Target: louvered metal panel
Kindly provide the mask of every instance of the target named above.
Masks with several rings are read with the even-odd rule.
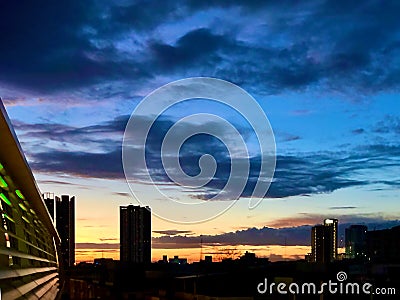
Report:
[[[56,299],[59,291],[59,280],[57,246],[61,242],[46,208],[31,171],[7,116],[4,107],[1,102],[0,107],[0,231],[0,286],[3,299]]]

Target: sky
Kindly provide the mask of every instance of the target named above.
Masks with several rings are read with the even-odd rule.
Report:
[[[139,204],[132,195],[125,178],[122,165],[122,140],[129,117],[143,98],[156,89],[173,81],[190,77],[212,77],[232,82],[247,91],[257,102],[268,118],[276,140],[276,169],[269,191],[256,209],[248,210],[248,198],[258,177],[260,150],[251,127],[237,112],[206,99],[192,99],[174,106],[156,119],[146,143],[147,166],[154,182],[177,199],[205,201],[222,187],[229,176],[231,162],[228,150],[221,140],[202,134],[188,139],[179,152],[183,171],[192,176],[200,171],[198,163],[200,155],[211,154],[216,160],[218,169],[215,178],[205,187],[190,190],[172,184],[161,164],[159,156],[162,139],[174,123],[188,115],[199,113],[213,113],[232,123],[243,137],[251,156],[248,183],[239,199],[227,212],[209,221],[190,225],[168,222],[153,215],[153,260],[161,259],[163,253],[182,255],[196,261],[201,254],[211,253],[216,257],[247,250],[275,259],[298,258],[310,251],[310,226],[320,223],[327,217],[339,218],[341,233],[350,224],[367,224],[371,230],[399,225],[400,151],[400,25],[398,1],[260,1],[254,0],[208,1],[140,1],[118,0],[103,1],[47,0],[39,4],[33,1],[3,1],[0,6],[0,96],[8,112],[41,191],[76,195],[76,223],[77,261],[101,256],[118,258],[119,240],[119,205]],[[148,201],[156,200],[148,183],[137,180],[132,188]],[[215,210],[227,203],[221,200],[208,203],[208,210]],[[202,124],[188,123],[185,130],[213,124],[206,118]],[[176,219],[185,218],[185,211],[176,211]],[[133,178],[140,178],[142,170],[137,170]]]

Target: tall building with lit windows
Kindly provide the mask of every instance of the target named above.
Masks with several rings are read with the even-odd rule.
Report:
[[[311,255],[311,261],[319,263],[328,263],[334,261],[337,257],[337,241],[338,223],[338,219],[325,219],[323,224],[312,227],[311,234],[311,244],[312,248]]]
[[[27,162],[0,98],[0,279],[1,299],[55,299],[59,293],[59,281],[57,249],[60,245],[60,239],[49,214],[30,168]]]
[[[120,259],[122,262],[139,263],[151,263],[151,211],[149,207],[143,207],[131,205],[120,207]]]
[[[325,230],[325,226],[321,225],[317,225],[313,227],[312,226],[311,235],[311,243],[312,247],[311,256],[311,260],[314,262],[323,263],[325,259],[325,249],[324,244]]]
[[[327,245],[330,249],[329,251],[329,255],[330,261],[336,260],[338,251],[337,252],[338,244],[338,220],[336,219],[325,219],[324,222],[324,226],[328,227],[327,234]]]

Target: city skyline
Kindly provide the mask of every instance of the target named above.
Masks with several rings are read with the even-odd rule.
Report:
[[[223,252],[226,248],[246,250],[278,260],[301,258],[310,251],[310,228],[328,218],[340,220],[338,237],[344,237],[344,229],[353,224],[365,224],[370,229],[383,229],[400,225],[399,194],[400,181],[398,170],[400,166],[399,39],[400,21],[396,13],[400,8],[397,2],[374,1],[346,4],[335,1],[308,1],[291,5],[283,1],[242,1],[198,3],[193,1],[135,2],[117,0],[85,6],[78,1],[60,1],[40,6],[8,2],[3,5],[0,26],[7,35],[0,37],[0,94],[41,192],[76,195],[76,261],[92,261],[94,257],[119,257],[119,206],[140,205],[132,196],[122,171],[121,148],[124,130],[130,115],[144,97],[154,90],[174,80],[199,76],[219,78],[235,83],[252,95],[268,117],[276,138],[277,168],[268,194],[257,209],[248,210],[249,189],[245,189],[238,202],[223,215],[199,225],[187,225],[171,223],[152,216],[153,260],[157,261],[165,254],[199,260],[201,240],[204,255]],[[181,148],[182,168],[190,174],[198,172],[198,157],[205,152],[213,155],[221,166],[213,185],[193,190],[171,185],[163,172],[159,173],[160,163],[155,151],[149,151],[148,164],[158,185],[180,201],[204,201],[228,178],[227,149],[215,139],[199,135]],[[197,98],[171,108],[155,123],[148,145],[150,150],[158,149],[162,137],[177,120],[194,113],[216,113],[233,124],[243,136],[254,163],[250,169],[249,181],[256,177],[259,149],[247,122],[238,113],[211,101]],[[157,202],[149,191],[149,184],[138,181],[134,192]],[[219,202],[210,204],[210,211],[218,210]],[[198,124],[189,124],[185,129],[197,128]],[[133,178],[140,178],[140,169]]]

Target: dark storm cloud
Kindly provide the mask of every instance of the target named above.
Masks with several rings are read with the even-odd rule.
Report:
[[[263,9],[270,22],[265,24],[265,33],[252,41],[237,37],[229,30],[217,35],[210,29],[197,29],[177,38],[175,44],[152,44],[151,47],[158,63],[171,73],[178,67],[185,67],[186,72],[216,76],[230,80],[254,91],[264,93],[280,93],[286,90],[297,90],[312,86],[317,86],[347,93],[357,92],[362,94],[380,91],[384,89],[398,89],[398,84],[393,80],[400,75],[399,63],[396,58],[400,50],[398,41],[392,29],[400,27],[399,19],[392,13],[400,6],[395,2],[389,2],[383,5],[378,1],[339,6],[333,1],[322,2],[316,1],[304,2],[303,6],[291,6],[277,2],[265,4],[261,0],[248,3],[237,1],[227,3],[211,2],[192,4],[192,8],[199,10],[217,6]],[[275,39],[285,36],[282,46],[275,45]],[[251,9],[243,15],[255,13]],[[191,41],[190,45],[183,43],[186,39]],[[275,9],[281,13],[274,16]],[[209,63],[212,68],[206,68]]]
[[[68,182],[61,181],[55,180],[37,180],[38,183],[45,184],[63,185],[67,185],[78,186],[80,185]]]
[[[392,115],[388,115],[385,119],[380,121],[375,125],[374,132],[381,134],[395,134],[400,135],[400,117]]]
[[[55,123],[41,123],[31,124],[15,120],[12,122],[15,129],[21,138],[24,138],[28,142],[34,139],[41,141],[54,141],[78,145],[93,143],[97,144],[101,148],[107,150],[112,150],[121,145],[122,137],[124,130],[129,119],[129,115],[121,115],[112,120],[95,125],[80,127],[76,127]]]
[[[277,136],[280,142],[287,142],[299,140],[302,138],[300,136],[286,133],[279,133],[281,134],[277,134]]]
[[[79,249],[118,249],[120,248],[120,244],[118,243],[76,243],[76,248]]]
[[[134,29],[138,31],[147,31],[155,28],[165,22],[169,22],[177,18],[182,18],[182,13],[177,10],[179,4],[175,1],[153,1],[139,0],[125,3],[126,4],[115,5],[109,8],[107,18],[108,24],[112,24],[111,26],[106,24],[100,25],[100,29],[105,33],[109,33],[112,37],[116,32],[122,32]]]
[[[132,195],[128,193],[122,192],[113,192],[112,194],[116,196],[124,197],[128,198],[132,198]]]
[[[340,231],[352,224],[361,224],[368,225],[372,229],[383,229],[393,227],[398,225],[400,221],[397,219],[383,213],[373,213],[359,214],[355,213],[349,214],[343,214],[333,212],[329,214],[299,213],[296,215],[279,219],[269,222],[265,223],[265,226],[276,228],[284,228],[299,227],[307,225],[313,226],[313,225],[322,223],[324,219],[331,218],[335,218],[339,220],[340,227]]]
[[[28,142],[27,147],[36,150],[29,152],[29,157],[31,161],[31,167],[35,170],[42,172],[70,174],[80,177],[109,178],[113,179],[118,178],[123,178],[121,146],[123,131],[130,116],[122,115],[112,120],[95,125],[82,127],[75,127],[54,123],[47,123],[29,124],[18,121],[13,121],[14,126],[21,137],[25,137]],[[61,147],[49,149],[45,146],[41,148],[31,146],[36,144],[36,140],[53,141],[60,142],[63,146],[68,145],[78,146],[95,144],[97,152],[91,151],[92,152],[66,150]]]
[[[269,23],[265,27],[265,31],[270,33],[266,38],[271,42],[266,46],[262,46],[262,39],[252,44],[248,43],[238,42],[235,47],[230,46],[225,52],[233,58],[229,69],[220,69],[217,73],[236,82],[252,85],[258,83],[258,89],[276,93],[288,89],[296,89],[320,83],[323,87],[346,92],[353,90],[364,93],[375,92],[389,88],[398,88],[398,83],[395,83],[394,78],[399,78],[400,70],[397,58],[400,50],[395,28],[399,28],[400,22],[396,12],[400,5],[397,1],[390,1],[383,4],[379,1],[360,2],[349,4],[344,1],[312,1],[302,2],[303,5],[289,5],[285,2],[281,4],[277,2],[264,3],[264,9],[269,18]],[[274,37],[286,37],[287,44],[279,47],[274,46]],[[263,9],[262,1],[254,1],[248,6]],[[246,3],[235,1],[229,2],[230,6],[237,6],[246,8]],[[276,16],[272,15],[275,10],[279,12]],[[237,53],[244,53],[242,57]]]
[[[393,179],[389,180],[378,176],[362,176],[363,173],[384,168],[395,168],[400,166],[400,147],[396,145],[375,145],[361,146],[344,151],[317,152],[277,156],[275,175],[267,195],[271,198],[281,198],[299,195],[309,195],[321,193],[329,193],[342,188],[357,186],[380,185],[379,188],[395,188],[400,186],[400,181]],[[27,136],[43,139],[84,144],[92,140],[96,141],[101,145],[97,151],[66,151],[61,148],[31,152],[28,156],[35,171],[73,174],[75,176],[86,177],[123,179],[124,175],[122,168],[121,154],[122,132],[129,117],[122,116],[98,125],[76,128],[54,124],[37,124],[31,125],[17,122],[17,129]],[[225,186],[231,172],[231,158],[226,146],[219,140],[209,135],[199,134],[188,139],[180,149],[180,163],[183,171],[192,176],[196,175],[200,172],[199,160],[202,155],[208,153],[216,159],[217,169],[215,176],[202,190],[185,191],[192,197],[202,199],[209,199]],[[164,169],[160,154],[163,138],[174,123],[170,118],[159,118],[153,125],[148,136],[146,146],[146,161],[149,172],[155,183],[168,186],[171,182]],[[250,197],[259,176],[260,164],[260,157],[256,155],[250,158],[250,171],[247,184],[241,197]],[[191,130],[190,126],[196,126],[195,132],[202,132],[201,127],[214,126],[218,125],[206,123],[199,125],[186,125],[177,128],[185,135],[186,130]],[[132,174],[132,178],[140,181],[144,170],[136,169],[136,173]],[[104,138],[108,134],[113,137],[112,143]],[[147,123],[150,119],[143,117],[143,124]],[[243,132],[246,138],[246,129],[238,129]],[[141,131],[141,124],[135,130]],[[245,158],[237,157],[232,159],[240,160]],[[221,136],[225,132],[221,127]]]
[[[265,226],[260,228],[250,228],[213,235],[190,236],[174,235],[168,235],[152,238],[152,247],[156,249],[170,249],[199,248],[201,241],[204,246],[238,246],[242,245],[257,246],[282,245],[283,246],[309,246],[311,238],[311,226],[322,223],[324,218],[330,217],[325,215],[314,215],[313,224],[280,228],[274,228]],[[338,219],[345,221],[339,223],[338,237],[344,237],[345,229],[354,224],[362,224],[367,226],[369,230],[378,230],[390,228],[400,225],[400,220],[385,220],[384,218],[375,216],[352,215],[350,216],[342,216]],[[77,249],[119,249],[119,243],[77,243]],[[115,238],[99,239],[102,241],[111,241]]]
[[[120,148],[111,152],[103,153],[95,153],[52,150],[45,152],[36,153],[31,155],[32,162],[30,164],[33,170],[42,172],[64,174],[70,174],[78,177],[97,178],[122,179],[124,175],[122,167],[122,160],[121,149]]]
[[[286,226],[281,228],[266,226],[258,228],[254,227],[240,230],[213,235],[188,236],[186,231],[173,230],[169,231],[154,231],[166,235],[159,237],[152,237],[152,247],[158,249],[168,249],[199,248],[201,241],[204,246],[237,246],[241,245],[260,246],[276,245],[289,246],[309,246],[311,237],[311,227],[317,224],[321,224],[325,218],[333,217],[328,215],[323,215],[311,214],[307,216],[297,218],[295,217],[287,220],[292,220],[292,224],[301,223],[308,225],[287,226],[288,222],[283,220],[276,222],[276,225]],[[390,228],[400,225],[400,220],[387,220],[381,216],[371,214],[367,215],[346,215],[334,216],[340,219],[338,234],[339,237],[344,237],[345,229],[351,225],[358,224],[366,225],[369,230],[378,230]],[[77,249],[119,249],[119,243],[77,243]],[[111,241],[115,238],[108,238],[99,240],[103,241]]]
[[[400,73],[399,61],[400,43],[398,36],[400,3],[396,1],[362,1],[349,3],[345,1],[322,1],[310,0],[295,4],[291,1],[188,1],[184,2],[168,1],[116,1],[112,2],[52,1],[48,0],[40,3],[7,1],[1,4],[0,30],[4,33],[0,38],[0,82],[47,93],[62,90],[70,91],[74,88],[130,80],[140,85],[157,76],[177,78],[189,75],[217,76],[232,81],[258,93],[281,93],[287,90],[301,90],[309,87],[327,89],[355,95],[361,95],[393,89],[398,90]],[[196,14],[209,12],[223,7],[232,18],[223,19],[212,14],[196,22]],[[192,18],[191,25],[185,33],[175,27]],[[164,26],[171,26],[169,37],[165,38],[162,31],[157,31]],[[246,28],[250,35],[241,33],[240,28]],[[122,43],[124,51],[117,47]]]
[[[362,186],[372,183],[368,181],[355,179],[353,175],[353,171],[367,169],[367,166],[356,166],[351,163],[349,158],[343,158],[335,153],[312,153],[308,155],[289,156],[281,155],[277,156],[275,175],[266,197],[275,198],[281,198],[300,195],[309,195],[321,193],[329,193],[339,189],[354,186]],[[249,179],[245,189],[242,194],[242,198],[251,196],[259,175],[260,165],[260,160],[256,158],[251,160],[251,166]],[[217,189],[223,187],[229,174],[229,168],[225,167],[225,176],[221,175],[210,183],[209,187]],[[207,199],[213,196],[216,192],[212,191],[208,194],[203,194],[201,198]]]
[[[72,187],[71,186],[81,189],[89,189],[89,186],[84,185],[80,184],[73,183],[59,180],[37,180],[38,183],[41,184],[53,185],[68,186]]]
[[[157,233],[161,235],[170,236],[180,235],[185,234],[185,235],[189,234],[193,234],[193,232],[192,231],[184,230],[155,230],[154,233]]]
[[[187,67],[193,68],[193,65],[204,68],[206,66],[211,68],[220,62],[221,59],[215,52],[220,49],[227,49],[231,44],[226,36],[213,34],[210,29],[202,28],[190,32],[178,39],[175,45],[162,44],[158,43],[153,43],[149,46],[155,57],[155,66],[167,69]]]
[[[356,129],[352,130],[352,134],[357,135],[362,134],[366,131],[362,128],[358,128],[360,129]]]
[[[382,184],[388,189],[394,186],[399,186],[400,182],[395,180],[379,180],[371,176],[367,179],[358,176],[364,172],[388,167],[395,168],[400,166],[398,158],[400,154],[400,146],[393,146],[373,145],[351,150],[347,153],[337,152],[320,152],[290,156],[286,155],[278,155],[276,169],[273,181],[266,197],[277,198],[300,195],[309,195],[321,193],[329,193],[339,189],[355,186],[365,186],[375,184]],[[202,199],[208,199],[214,196],[225,184],[230,173],[230,166],[229,157],[221,155],[225,149],[217,150],[219,145],[215,143],[214,148],[217,154],[216,158],[218,165],[216,176],[207,186],[211,191],[192,195]],[[248,182],[241,196],[246,198],[251,195],[258,177],[260,168],[260,160],[256,157],[250,160],[250,172]],[[195,175],[199,172],[197,155],[189,155],[187,161],[183,160],[183,170],[186,164],[192,168],[188,173],[192,171]],[[161,170],[157,178],[163,180],[168,181]],[[154,168],[159,172],[161,165]],[[197,149],[202,150],[200,142]],[[211,153],[207,151],[203,153]]]
[[[115,49],[111,46],[100,49],[94,46],[89,37],[85,32],[89,27],[100,23],[104,8],[94,1],[68,1],[62,0],[56,2],[47,0],[40,3],[27,1],[22,2],[7,1],[0,4],[0,29],[3,33],[0,39],[0,81],[21,87],[26,87],[41,92],[45,92],[76,87],[95,83],[102,79],[112,80],[126,76],[147,77],[145,73],[136,63],[117,56]]]
[[[119,239],[116,238],[99,238],[99,240],[103,242],[106,241],[115,241]]]
[[[332,207],[329,207],[330,210],[346,210],[351,209],[355,209],[358,207],[352,206],[336,206]]]
[[[153,248],[188,248],[199,247],[200,239],[204,245],[213,246],[237,246],[241,245],[260,246],[274,245],[299,246],[309,246],[311,238],[311,227],[316,224],[322,223],[325,216],[319,216],[319,218],[314,224],[282,228],[273,228],[269,227],[255,228],[250,228],[214,235],[190,236],[166,236],[153,238]],[[376,230],[390,228],[400,224],[399,220],[386,221],[382,218],[376,217],[362,217],[358,218],[356,214],[355,216],[350,216],[344,219],[350,219],[353,217],[353,221],[343,223],[339,223],[338,237],[344,236],[345,229],[354,224],[362,224],[367,225],[369,230]]]

